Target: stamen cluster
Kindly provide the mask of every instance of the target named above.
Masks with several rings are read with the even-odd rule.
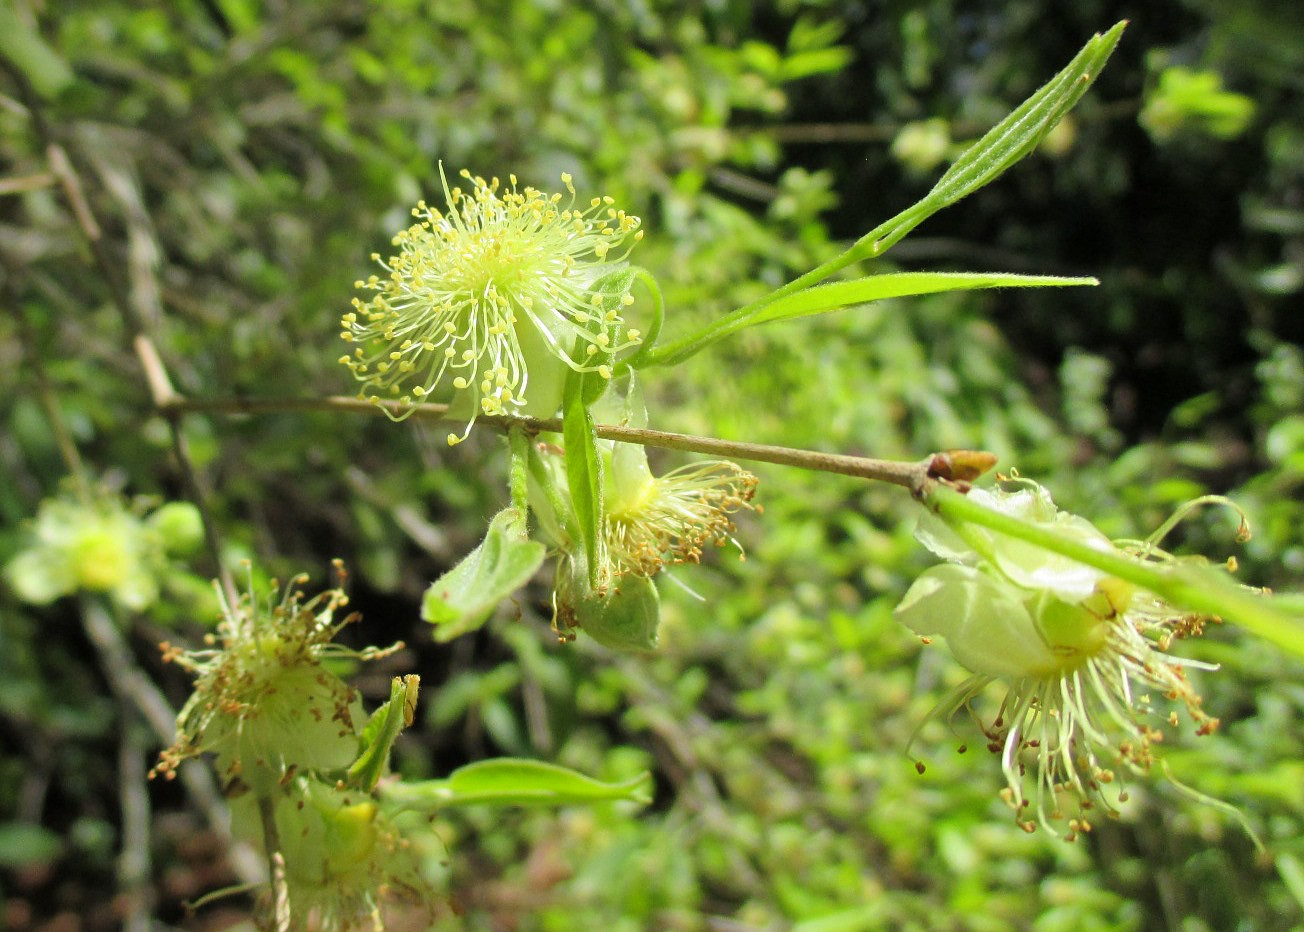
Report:
[[[616,575],[633,574],[652,577],[668,564],[699,563],[706,544],[727,545],[736,529],[731,516],[742,508],[751,509],[758,482],[756,477],[728,460],[685,465],[659,477],[650,476],[641,490],[628,499],[615,501],[605,516],[603,535],[613,571]]]
[[[178,717],[176,742],[162,753],[153,773],[172,779],[181,761],[208,752],[215,753],[227,793],[251,789],[261,794],[300,770],[332,771],[348,766],[357,754],[362,708],[357,692],[321,665],[329,656],[374,659],[400,648],[354,650],[332,643],[342,628],[357,619],[355,614],[336,621],[334,615],[348,600],[341,588],[330,589],[309,599],[298,589],[308,578],[299,575],[283,591],[279,601],[259,602],[252,587],[233,605],[218,591],[223,613],[216,638],[208,636],[209,649],[186,651],[164,642],[164,658],[198,675],[192,696]]]
[[[611,197],[594,197],[586,207],[577,207],[571,176],[561,175],[570,200],[529,187],[519,190],[513,174],[507,188],[463,170],[460,175],[472,183],[469,193],[444,181],[446,212],[420,202],[412,212],[418,222],[393,237],[398,253],[386,260],[373,256],[387,274],[355,282],[356,288],[377,293],[369,300],[353,299],[353,310],[343,316],[341,338],[359,346],[340,360],[362,384],[361,395],[374,402],[397,400],[403,418],[413,403],[443,395],[472,400],[471,416],[509,414],[553,415],[558,407],[565,368],[611,375],[609,357],[640,342],[639,331],[625,328],[621,310],[633,301],[627,290],[615,296],[592,289],[607,264],[622,261],[642,235],[639,218],[616,208]]]

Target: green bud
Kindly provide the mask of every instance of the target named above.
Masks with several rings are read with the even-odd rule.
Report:
[[[183,555],[191,554],[198,549],[203,539],[203,523],[198,509],[189,502],[167,502],[148,516],[146,524],[158,533],[165,550],[174,554]]]

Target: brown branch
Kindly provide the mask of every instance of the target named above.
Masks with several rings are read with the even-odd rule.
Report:
[[[840,474],[898,485],[916,494],[931,480],[971,481],[995,464],[995,456],[981,451],[953,451],[932,454],[919,461],[898,461],[854,456],[601,423],[595,427],[598,437],[630,443]],[[449,420],[447,404],[423,404],[404,407],[395,402],[374,402],[353,397],[333,396],[318,398],[239,398],[191,399],[174,394],[159,403],[160,410],[174,417],[185,413],[246,414],[341,411],[382,416],[405,413],[422,420]],[[563,431],[561,420],[505,416],[481,416],[476,422],[505,433],[511,426],[520,426],[532,433]]]

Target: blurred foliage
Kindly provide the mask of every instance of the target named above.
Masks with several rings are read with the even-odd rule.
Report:
[[[230,559],[250,555],[282,577],[344,558],[366,641],[408,640],[403,665],[421,673],[426,719],[398,744],[404,774],[432,779],[494,752],[543,758],[613,781],[654,768],[655,804],[635,818],[620,804],[547,812],[441,814],[427,864],[458,912],[447,928],[612,928],[781,928],[1273,929],[1303,922],[1299,865],[1304,855],[1304,697],[1299,666],[1227,628],[1180,649],[1223,666],[1198,681],[1223,730],[1170,749],[1175,774],[1245,810],[1282,867],[1258,856],[1234,821],[1159,784],[1136,787],[1125,815],[1073,845],[1020,831],[995,795],[1002,778],[970,722],[926,726],[914,746],[930,766],[920,777],[904,752],[916,723],[964,673],[894,623],[890,609],[928,560],[911,537],[912,505],[898,489],[762,466],[764,518],[741,520],[745,563],[726,553],[664,591],[660,650],[649,658],[618,658],[585,641],[556,646],[545,587],[537,583],[481,633],[435,646],[418,615],[425,587],[472,548],[506,498],[502,443],[486,432],[449,451],[440,429],[316,413],[185,420]],[[12,0],[0,46],[45,100],[42,117],[74,158],[123,281],[185,394],[301,397],[348,392],[334,327],[357,279],[445,166],[547,185],[568,170],[580,191],[613,195],[647,223],[640,257],[667,293],[667,335],[763,294],[923,194],[951,155],[1061,66],[1091,33],[1130,13],[1122,3],[794,0],[330,2]],[[674,371],[648,373],[653,427],[836,451],[911,458],[948,446],[990,448],[1113,535],[1147,533],[1190,495],[1226,491],[1248,509],[1257,536],[1236,554],[1248,583],[1296,588],[1304,565],[1304,324],[1297,308],[1304,283],[1304,17],[1290,0],[1163,0],[1136,17],[1105,75],[1043,153],[922,228],[870,271],[891,267],[1098,275],[1099,289],[942,295],[751,330]],[[182,498],[166,426],[151,410],[108,290],[56,188],[12,74],[0,78],[0,224],[3,563],[18,553],[38,506],[66,471],[42,408],[38,361],[83,458],[130,495]],[[122,717],[71,599],[37,610],[0,591],[0,898],[11,928],[111,899],[117,824],[115,734]],[[179,703],[187,684],[157,662],[158,619],[123,617],[136,662]],[[178,790],[152,786],[159,865],[197,819]],[[1183,525],[1183,550],[1228,556],[1234,529],[1215,515]],[[1204,116],[1230,96],[1254,104],[1231,131]],[[1139,119],[1166,99],[1183,132],[1156,134]],[[199,607],[177,623],[196,641],[214,617]],[[372,705],[389,695],[383,674],[360,682]],[[178,895],[165,894],[159,915],[179,922]],[[1211,76],[1175,90],[1163,75]]]

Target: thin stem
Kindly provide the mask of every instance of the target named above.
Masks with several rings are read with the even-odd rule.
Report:
[[[933,455],[919,461],[896,461],[821,452],[781,446],[751,443],[618,425],[599,424],[595,427],[598,437],[646,446],[707,454],[719,457],[771,463],[886,482],[915,491],[928,477],[938,458]],[[175,395],[160,408],[165,413],[175,414],[196,412],[230,414],[280,413],[290,411],[343,411],[384,416],[383,408],[422,419],[448,420],[448,405],[426,404],[401,407],[397,404],[340,396],[317,398],[239,398],[191,399]],[[561,419],[482,415],[475,423],[503,432],[518,426],[530,433],[563,431]]]
[[[647,356],[651,353],[660,334],[664,320],[664,297],[654,276],[647,270],[641,267],[632,268],[636,280],[642,283],[649,291],[652,299],[652,316],[640,347],[635,353],[621,364],[620,372],[627,368],[639,368]]]
[[[1268,595],[1257,595],[1226,579],[1222,573],[1210,567],[1181,563],[1153,564],[1130,557],[1118,551],[1100,550],[1079,541],[1067,539],[1050,528],[1021,520],[980,505],[956,490],[941,484],[930,483],[922,487],[919,495],[924,504],[949,522],[979,525],[1065,556],[1146,589],[1178,608],[1233,621],[1255,634],[1300,657],[1304,657],[1304,618],[1292,616],[1282,604]]]
[[[13,306],[26,359],[35,382],[38,399],[45,413],[48,424],[66,468],[74,483],[79,498],[83,504],[89,504],[92,497],[91,483],[77,447],[67,423],[37,348],[36,333],[26,313],[17,300],[6,287],[5,301]]]
[[[118,861],[118,879],[124,903],[123,929],[127,932],[150,932],[154,896],[149,884],[151,871],[150,840],[150,804],[146,786],[146,770],[144,762],[147,753],[146,742],[129,706],[119,698],[123,718],[119,740],[118,767],[122,846]]]
[[[528,512],[528,486],[529,436],[519,425],[508,428],[508,438],[511,457],[509,477],[509,489],[512,505],[524,515]]]
[[[273,898],[273,915],[275,932],[289,932],[292,920],[285,860],[281,847],[278,830],[275,819],[275,805],[272,799],[261,795],[258,800],[258,807],[263,831],[264,849],[266,851]]]

